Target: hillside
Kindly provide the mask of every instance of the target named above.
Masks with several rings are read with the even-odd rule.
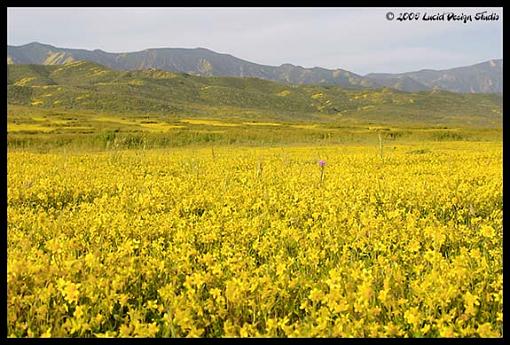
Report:
[[[287,120],[300,120],[349,118],[359,121],[368,121],[384,123],[424,123],[429,124],[448,123],[467,124],[497,127],[501,125],[502,98],[496,95],[472,94],[457,94],[444,91],[425,91],[409,93],[387,88],[356,90],[347,89],[336,86],[289,85],[253,78],[201,77],[152,69],[133,71],[115,71],[94,63],[77,61],[63,65],[8,65],[8,104],[50,109],[56,108],[115,113],[181,115],[197,116]]]
[[[219,76],[250,77],[299,84],[334,84],[346,87],[376,87],[380,85],[351,72],[340,69],[330,70],[319,68],[309,69],[289,64],[278,66],[269,66],[257,64],[240,59],[228,54],[222,54],[203,48],[190,49],[178,48],[167,48],[149,49],[137,52],[125,53],[110,53],[99,50],[89,51],[91,50],[59,48],[34,42],[23,46],[8,46],[8,63],[19,64],[33,64],[58,65],[77,60],[83,60],[98,63],[115,70],[136,70],[154,68],[168,71],[179,72],[203,76]]]
[[[502,60],[492,60],[480,64],[439,71],[427,70],[398,74],[390,74],[374,73],[363,76],[339,68],[332,70],[318,67],[308,68],[287,64],[276,66],[261,65],[240,59],[228,54],[223,54],[202,48],[191,49],[177,48],[169,48],[147,49],[139,52],[117,53],[110,53],[98,49],[92,50],[61,48],[35,42],[21,46],[7,46],[7,64],[26,64],[59,65],[78,60],[94,62],[115,70],[140,70],[152,68],[168,71],[203,76],[251,77],[293,84],[308,84],[337,85],[347,88],[378,88],[386,86],[409,92],[430,90],[437,88],[453,92],[476,93],[502,93]]]

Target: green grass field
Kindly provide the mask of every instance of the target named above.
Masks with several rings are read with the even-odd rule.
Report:
[[[415,141],[485,141],[501,140],[502,128],[455,126],[434,126],[423,124],[394,124],[390,125],[346,120],[328,121],[284,121],[278,120],[260,121],[214,117],[204,118],[195,118],[183,116],[147,115],[125,115],[97,113],[90,111],[44,109],[28,106],[10,105],[8,120],[8,144],[10,149],[19,148],[38,150],[46,150],[60,148],[100,149],[125,148],[150,148],[195,145],[237,145],[262,146],[312,144],[341,144],[358,143],[376,144],[378,140],[378,132],[382,133],[383,138],[387,144]]]

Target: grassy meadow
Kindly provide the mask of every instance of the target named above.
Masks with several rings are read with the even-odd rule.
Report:
[[[95,113],[91,111],[77,111],[50,109],[42,109],[26,106],[10,105],[8,121],[8,148],[19,148],[43,151],[61,148],[72,149],[121,149],[177,147],[193,145],[254,146],[299,145],[365,144],[378,143],[378,133],[381,133],[386,143],[429,141],[433,142],[448,141],[497,141],[502,139],[502,129],[497,127],[451,126],[435,126],[419,123],[402,123],[382,124],[362,121],[348,120],[284,121],[273,118],[261,120],[238,119],[216,117],[200,118],[187,116],[112,114]]]

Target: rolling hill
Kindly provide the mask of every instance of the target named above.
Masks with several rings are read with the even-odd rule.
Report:
[[[386,86],[403,91],[423,91],[437,88],[449,91],[471,93],[502,93],[502,60],[493,60],[476,65],[438,71],[428,70],[398,74],[370,74],[363,76],[339,68],[332,70],[318,67],[308,68],[287,64],[276,66],[261,65],[240,59],[228,54],[222,54],[203,48],[190,49],[178,48],[169,48],[147,49],[139,52],[119,53],[110,53],[98,49],[92,50],[61,48],[35,42],[25,45],[7,47],[7,64],[29,64],[58,65],[77,60],[83,60],[98,63],[114,70],[139,70],[152,68],[201,76],[251,77],[294,84],[308,84],[337,85],[347,88],[378,88]]]
[[[319,68],[306,69],[302,67],[289,64],[278,66],[267,66],[246,61],[227,54],[222,54],[203,48],[190,49],[178,48],[167,48],[149,49],[137,52],[125,53],[110,53],[99,50],[89,51],[91,50],[59,48],[35,42],[21,46],[8,46],[8,63],[17,64],[33,64],[56,65],[77,60],[83,60],[98,63],[115,70],[135,70],[153,68],[169,71],[205,76],[255,77],[257,78],[299,84],[334,84],[346,87],[375,87],[380,85],[377,83],[353,73],[342,69],[330,70]]]
[[[37,109],[60,109],[85,110],[101,113],[159,114],[232,118],[292,120],[332,120],[340,118],[383,123],[407,123],[479,125],[483,126],[500,127],[502,116],[502,97],[494,94],[460,94],[436,90],[407,93],[388,88],[355,90],[338,86],[292,85],[253,78],[213,77],[203,77],[152,69],[129,71],[117,71],[98,64],[84,61],[75,61],[61,65],[8,65],[8,104],[27,106]]]

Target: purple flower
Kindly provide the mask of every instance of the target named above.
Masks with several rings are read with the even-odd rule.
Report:
[[[322,169],[326,164],[326,161],[322,160],[319,161],[319,165]]]

